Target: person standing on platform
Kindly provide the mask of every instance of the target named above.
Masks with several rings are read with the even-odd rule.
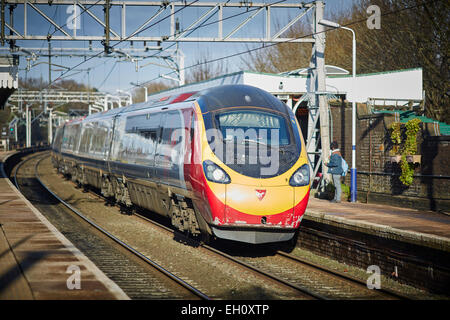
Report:
[[[328,173],[332,174],[333,183],[335,187],[335,196],[331,202],[336,203],[341,203],[341,177],[343,172],[342,165],[342,157],[336,141],[333,141],[330,146],[331,152],[330,159],[328,163],[324,163],[328,168]]]

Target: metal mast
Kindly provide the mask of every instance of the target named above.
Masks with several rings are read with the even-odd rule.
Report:
[[[332,179],[323,165],[323,161],[327,162],[330,155],[329,110],[326,88],[325,58],[324,56],[326,35],[325,37],[324,26],[318,23],[323,19],[324,7],[323,1],[315,1],[315,8],[314,17],[312,26],[314,33],[313,37],[315,41],[313,45],[310,63],[308,88],[309,100],[308,134],[307,143],[307,152],[313,169],[314,177],[321,165],[324,179],[327,183]],[[317,128],[318,123],[320,129]]]

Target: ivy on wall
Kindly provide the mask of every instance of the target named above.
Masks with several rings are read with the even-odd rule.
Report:
[[[414,172],[415,164],[412,162],[407,161],[407,156],[414,155],[417,153],[417,134],[421,129],[420,124],[422,120],[415,118],[408,121],[405,125],[405,139],[403,140],[402,128],[402,124],[399,122],[395,122],[391,124],[390,131],[390,137],[393,144],[392,153],[397,154],[401,154],[400,166],[402,173],[399,179],[403,185],[408,186],[412,185]]]

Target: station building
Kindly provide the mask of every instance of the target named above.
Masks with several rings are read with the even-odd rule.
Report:
[[[366,74],[360,74],[356,76],[356,85],[353,89],[353,79],[347,70],[334,66],[326,66],[326,92],[329,100],[344,100],[348,102],[367,103],[380,103],[387,105],[419,104],[423,101],[422,72],[421,68]],[[298,119],[302,125],[303,135],[307,137],[308,123],[308,106],[307,101],[301,101],[303,96],[308,93],[308,67],[281,74],[273,74],[248,71],[241,71],[199,82],[173,88],[149,95],[148,100],[158,100],[166,97],[188,92],[198,91],[216,86],[230,84],[241,84],[254,86],[269,92],[276,96],[294,110]]]
[[[349,72],[341,68],[333,66],[326,66],[326,90],[330,95],[343,96],[350,102],[355,101],[361,103],[365,103],[370,99],[413,100],[423,100],[422,75],[422,70],[421,68],[366,74],[360,74],[356,76],[356,85],[354,89],[352,86],[352,77]],[[251,85],[260,88],[269,92],[283,100],[290,106],[294,106],[296,100],[302,95],[308,92],[308,69],[304,68],[281,74],[273,74],[245,71],[241,71],[225,75],[204,81],[189,84],[159,92],[149,96],[149,99],[159,99],[163,97],[191,91],[198,91],[215,86],[229,84],[240,84]]]

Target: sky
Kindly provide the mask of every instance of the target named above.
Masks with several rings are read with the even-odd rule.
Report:
[[[173,70],[151,64],[143,66],[149,62],[164,64],[163,60],[154,58],[140,61],[138,71],[134,62],[99,56],[83,63],[84,57],[52,57],[52,63],[75,69],[66,73],[64,68],[53,66],[52,80],[62,76],[80,82],[88,84],[102,91],[115,93],[119,90],[130,91],[133,87],[130,83],[141,83],[152,80],[157,80],[160,74],[168,74]],[[186,43],[179,43],[179,49],[185,54],[185,67],[195,65],[199,59],[217,59],[245,51],[261,44],[229,43],[208,43],[202,42]],[[27,26],[29,34],[38,35],[46,34],[63,35],[49,23],[33,9],[29,7],[27,11]],[[135,30],[156,12],[157,8],[127,6],[126,25],[127,34]],[[61,26],[70,34],[74,33],[67,23],[73,13],[72,6],[41,5],[37,7]],[[23,78],[28,77],[48,79],[48,58],[43,56],[32,64],[37,64],[26,72],[26,58],[20,57],[19,76]],[[262,12],[232,37],[264,37],[265,27],[264,13]],[[103,35],[104,28],[85,12],[80,11],[77,35]],[[163,14],[159,16],[151,27],[144,31],[139,35],[157,36],[168,35],[170,31],[170,10],[166,10]],[[277,25],[285,23],[300,13],[300,9],[272,9],[271,14],[272,22],[271,29],[273,35],[278,29]],[[186,29],[196,19],[206,12],[206,8],[187,7],[176,14],[182,30]],[[253,12],[245,13],[245,8],[241,9],[225,9],[223,19],[242,12],[239,16],[224,21],[223,28],[223,35],[227,34]],[[354,0],[325,0],[325,19],[330,18],[334,13],[348,11]],[[193,31],[189,36],[194,37],[212,37],[217,36],[217,23],[218,15],[214,14],[207,22],[212,24]],[[242,60],[246,55],[240,55],[223,60],[223,65],[230,72],[245,70],[246,67]],[[90,44],[86,41],[51,41],[52,48],[88,48]],[[120,34],[122,29],[120,8],[114,5],[110,11],[111,28]],[[46,40],[17,41],[16,45],[26,48],[46,49],[48,45]],[[19,32],[23,32],[23,6],[19,5],[14,11],[14,28]],[[90,9],[98,18],[103,18],[103,11],[101,6],[96,6]],[[119,44],[112,42],[118,48],[130,48],[131,43],[126,41]],[[164,55],[169,46],[172,51],[176,46],[171,42],[162,45]],[[308,14],[300,20],[310,23],[312,14]],[[100,41],[92,42],[92,48],[102,48]],[[136,48],[144,48],[143,42],[132,44]],[[151,56],[157,56],[161,54],[151,50],[147,54]],[[5,21],[10,24],[9,13],[7,9]],[[257,3],[272,3],[276,1],[262,0]],[[283,3],[298,3],[299,1],[287,0]],[[156,46],[155,42],[146,44],[150,46]],[[191,69],[186,69],[187,76]],[[229,0],[233,2],[240,2],[235,0]],[[9,48],[7,43],[4,48]],[[0,53],[5,55],[5,50]]]

